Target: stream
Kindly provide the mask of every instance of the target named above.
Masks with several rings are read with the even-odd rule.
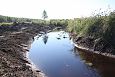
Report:
[[[34,38],[34,42],[32,44],[30,49],[29,56],[30,60],[36,65],[36,67],[43,71],[47,77],[101,77],[97,70],[97,69],[94,68],[85,63],[80,56],[78,51],[75,48],[72,42],[72,40],[70,40],[69,35],[68,33],[63,31],[58,31],[60,32],[52,32],[39,36],[39,35]]]

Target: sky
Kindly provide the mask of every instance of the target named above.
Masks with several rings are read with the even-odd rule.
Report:
[[[46,11],[49,19],[69,19],[73,18],[84,17],[92,15],[92,11],[93,13],[96,9],[96,12],[99,12],[100,7],[102,12],[103,11],[104,11],[108,9],[108,7],[112,9],[109,10],[114,10],[115,8],[115,0],[0,0],[0,15],[2,15],[14,17],[19,17],[30,18],[41,19],[42,17],[42,13],[45,8]]]

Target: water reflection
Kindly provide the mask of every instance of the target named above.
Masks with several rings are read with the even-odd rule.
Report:
[[[80,56],[82,60],[85,60],[83,61],[87,64],[88,63],[92,63],[93,64],[92,68],[95,68],[100,75],[102,77],[115,77],[115,72],[114,74],[115,70],[115,60],[104,56],[94,54],[90,53],[88,53],[84,51],[77,49],[75,51],[79,51]],[[76,53],[77,52],[75,52],[75,53]]]
[[[61,38],[59,37],[56,38],[59,40],[61,40]]]
[[[57,40],[59,40],[69,38],[67,35],[67,33],[63,31],[60,31],[57,36],[57,38],[56,36]],[[42,36],[44,44],[46,44],[48,41],[48,34],[46,33],[45,32]]]
[[[59,35],[55,38],[57,38],[59,40],[63,39],[68,38],[70,37],[67,37],[67,33],[63,31],[59,31],[61,32],[57,34]]]
[[[45,34],[42,36],[44,44],[46,44],[48,40],[48,36],[49,35]]]
[[[94,68],[87,66],[81,59],[79,55],[74,53],[75,51],[74,47],[70,40],[69,39],[69,34],[66,32],[63,31],[59,32],[51,32],[46,35],[41,36],[37,41],[36,38],[31,47],[29,56],[30,58],[36,65],[37,66],[47,75],[45,76],[52,77],[100,77],[99,75]]]

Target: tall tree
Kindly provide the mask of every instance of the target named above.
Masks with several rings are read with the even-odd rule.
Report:
[[[43,20],[44,19],[48,18],[47,13],[44,9],[42,16]]]

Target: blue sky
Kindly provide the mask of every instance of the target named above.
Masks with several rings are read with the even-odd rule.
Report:
[[[4,15],[9,16],[18,17],[35,18],[41,19],[40,18],[42,17],[42,13],[44,9],[46,10],[48,15],[49,19],[53,19],[66,18],[75,18],[79,17],[90,16],[96,9],[98,13],[100,8],[103,9],[100,11],[104,11],[108,9],[108,5],[113,11],[115,8],[115,0],[0,0],[0,15]]]

